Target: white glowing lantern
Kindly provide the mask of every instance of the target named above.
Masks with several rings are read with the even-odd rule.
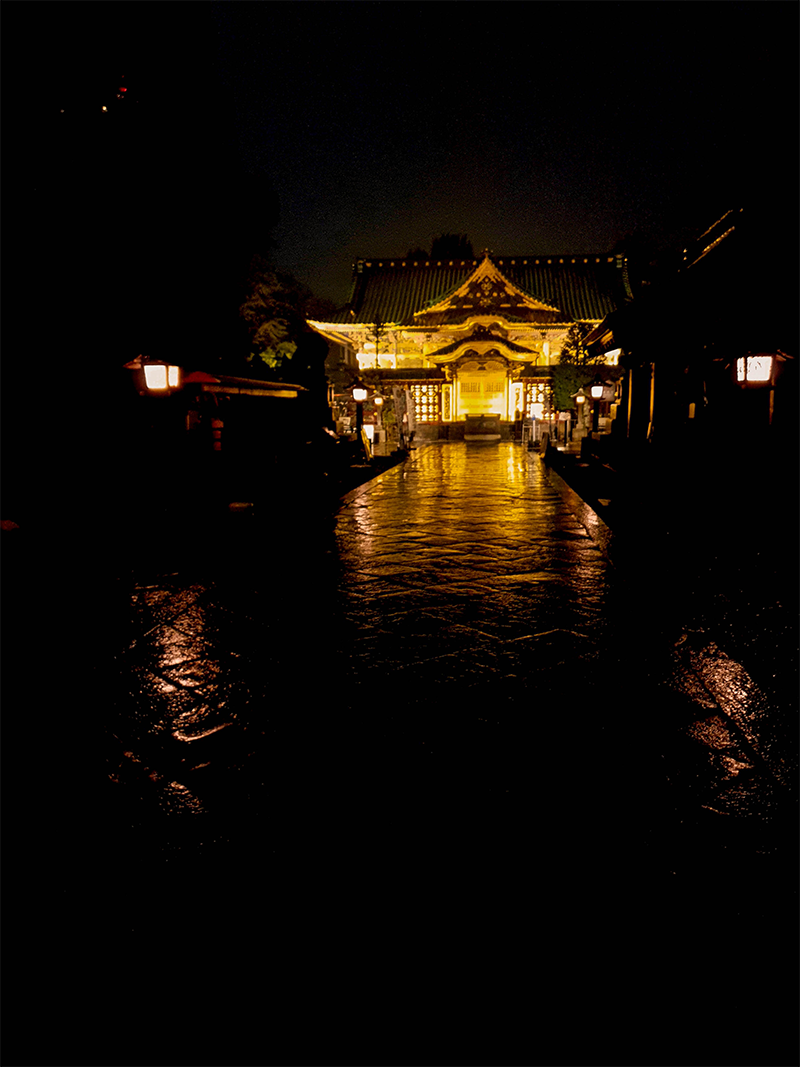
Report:
[[[367,389],[360,387],[354,387],[352,392],[353,398],[356,402],[360,403],[366,400],[368,393]]]
[[[145,384],[150,391],[163,391],[170,389],[178,388],[179,382],[179,367],[158,363],[144,363],[143,367],[145,378]]]
[[[163,390],[168,388],[167,366],[160,364],[153,364],[144,366],[145,381],[147,388],[151,390]]]
[[[772,372],[772,356],[766,355],[760,355],[737,359],[737,382],[770,382]]]

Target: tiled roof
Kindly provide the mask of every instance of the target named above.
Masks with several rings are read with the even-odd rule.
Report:
[[[373,323],[377,321],[414,325],[414,313],[441,300],[462,285],[477,268],[482,259],[459,261],[407,261],[399,257],[394,259],[359,260],[355,267],[353,289],[349,303],[330,320],[339,323]],[[624,300],[622,272],[614,256],[593,254],[571,256],[492,256],[492,260],[510,282],[543,303],[557,307],[564,313],[564,321],[599,321]]]

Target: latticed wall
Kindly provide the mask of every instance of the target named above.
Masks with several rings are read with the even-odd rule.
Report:
[[[541,417],[543,413],[548,411],[552,405],[552,388],[547,380],[525,380],[524,385],[525,390],[524,397],[524,416],[529,417],[534,416]],[[536,410],[533,405],[537,405]],[[540,409],[538,405],[542,405]]]
[[[399,382],[393,383],[398,385],[402,388],[410,391],[414,399],[416,420],[421,423],[432,422],[439,422],[441,418],[441,381],[418,381]]]

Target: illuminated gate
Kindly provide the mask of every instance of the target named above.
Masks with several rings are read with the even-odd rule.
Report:
[[[476,353],[470,352],[459,362],[457,383],[458,389],[458,417],[463,418],[468,416],[487,415],[498,415],[503,419],[507,418],[508,394],[507,363],[497,352],[491,351],[484,358],[478,358]]]

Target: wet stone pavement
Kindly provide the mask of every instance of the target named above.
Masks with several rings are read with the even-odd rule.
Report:
[[[92,743],[102,765],[79,813],[60,811],[60,847],[78,869],[62,903],[71,918],[62,953],[78,952],[125,992],[100,998],[113,1035],[87,1049],[83,1063],[325,1063],[781,1064],[793,1062],[796,1027],[795,695],[720,644],[725,631],[709,590],[699,599],[667,560],[617,556],[611,531],[539,458],[518,446],[458,443],[420,448],[403,464],[349,494],[337,516],[317,514],[302,496],[272,513],[242,507],[211,533],[198,531],[192,550],[134,571],[124,637],[99,687]],[[154,1017],[150,997],[182,1018],[209,1011],[206,1027],[172,1025],[155,1059],[145,1057]],[[149,979],[138,978],[142,954],[149,959]]]

